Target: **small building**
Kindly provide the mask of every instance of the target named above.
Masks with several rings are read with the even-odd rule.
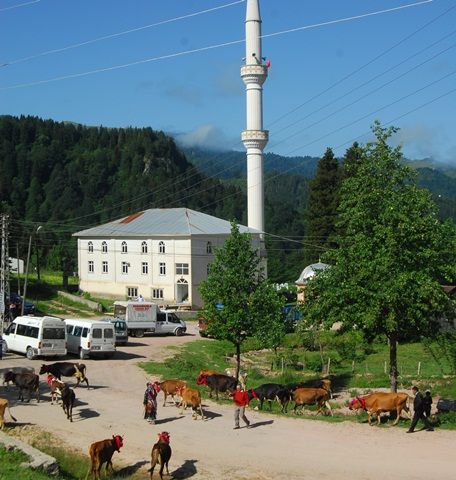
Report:
[[[329,265],[321,262],[317,262],[319,263],[312,264],[304,268],[300,275],[298,279],[295,283],[297,287],[297,302],[305,302],[305,290],[308,281],[321,271],[322,271],[329,267]]]
[[[79,288],[92,295],[120,299],[141,297],[162,305],[191,308],[201,308],[202,302],[198,288],[201,282],[207,278],[208,267],[214,257],[214,250],[222,246],[231,233],[231,226],[230,222],[186,208],[173,208],[169,209],[151,209],[139,212],[112,222],[72,234],[78,239],[78,272],[80,281]],[[255,250],[260,248],[260,232],[240,225],[239,229],[241,233],[249,232],[252,236],[252,245]]]

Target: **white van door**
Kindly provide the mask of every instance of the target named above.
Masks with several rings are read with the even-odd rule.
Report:
[[[115,341],[114,326],[111,324],[103,326],[97,325],[92,327],[91,335],[92,339],[90,350],[94,352],[105,352],[107,353],[115,351]]]
[[[3,338],[6,341],[8,350],[16,351],[17,347],[16,332],[16,323],[12,323],[4,332]]]

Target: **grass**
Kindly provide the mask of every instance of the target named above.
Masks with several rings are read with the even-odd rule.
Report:
[[[303,365],[320,365],[320,352],[310,352],[297,347],[297,336],[291,333],[283,342],[285,346],[278,351],[279,357],[294,357],[291,363],[284,362],[283,371],[281,365],[271,372],[268,368],[275,360],[273,352],[249,350],[257,343],[250,338],[243,346],[243,359],[242,368],[248,371],[248,387],[266,383],[275,383],[286,384],[320,377],[321,373],[309,368],[303,368]],[[177,378],[187,381],[190,386],[196,387],[196,378],[200,369],[209,368],[222,372],[227,367],[233,368],[233,364],[230,360],[234,351],[233,345],[227,341],[207,340],[195,341],[175,349],[175,355],[162,362],[145,362],[139,365],[150,375],[165,378]],[[456,386],[455,377],[449,374],[451,370],[450,365],[443,359],[435,360],[420,343],[400,344],[398,350],[399,388],[408,389],[414,384],[418,384],[422,390],[429,388],[434,396],[456,398]],[[380,343],[373,345],[373,351],[362,361],[339,360],[331,364],[335,369],[330,371],[336,391],[348,390],[351,396],[357,395],[363,389],[389,388],[390,383],[389,376],[384,372],[385,360],[388,366],[389,351],[387,346]],[[349,416],[340,414],[329,417],[303,415],[303,418],[321,419],[331,422],[351,421],[362,422],[367,421],[367,415]],[[439,416],[443,428],[456,429],[456,414]],[[272,413],[280,414],[281,407],[274,401]],[[208,397],[208,389],[199,387],[203,397]],[[333,353],[337,358],[337,352],[325,352],[325,358]],[[407,422],[400,420],[399,425],[409,426]],[[419,376],[418,374],[418,362],[422,362]],[[231,400],[220,399],[222,404]],[[312,411],[312,408],[305,407],[305,411]],[[269,406],[265,403],[264,407],[268,412]]]
[[[47,480],[54,478],[42,472],[26,468],[21,467],[21,463],[28,461],[28,457],[22,452],[18,450],[6,450],[0,443],[0,480],[15,480],[19,479],[24,480]]]

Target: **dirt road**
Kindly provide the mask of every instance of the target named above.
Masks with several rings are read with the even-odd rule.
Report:
[[[141,361],[163,357],[166,345],[177,345],[198,339],[195,326],[189,324],[190,335],[182,337],[148,337],[134,340],[131,345],[122,348],[113,360],[85,360],[88,376],[93,389],[88,390],[84,387],[76,389],[77,402],[73,424],[67,421],[60,406],[51,405],[47,393],[41,403],[17,404],[13,401],[13,414],[23,423],[30,422],[50,431],[64,441],[86,453],[91,442],[119,434],[124,435],[124,449],[113,457],[115,467],[134,465],[145,473],[150,459],[150,452],[158,431],[170,431],[173,454],[170,465],[174,478],[266,480],[280,478],[287,479],[364,480],[403,479],[412,480],[436,478],[446,480],[455,479],[454,449],[456,433],[448,431],[422,432],[407,435],[404,428],[380,428],[349,422],[337,424],[290,418],[279,418],[251,410],[246,412],[254,428],[233,430],[233,409],[205,401],[204,410],[208,417],[206,421],[192,420],[190,411],[181,416],[178,409],[170,405],[162,408],[162,394],[159,394],[158,425],[149,425],[142,419],[142,397],[148,377],[136,364]],[[14,355],[0,360],[0,368],[33,366],[37,372],[42,361],[29,361],[23,357]],[[15,399],[16,392],[0,387],[0,396]],[[44,383],[41,392],[47,392]]]

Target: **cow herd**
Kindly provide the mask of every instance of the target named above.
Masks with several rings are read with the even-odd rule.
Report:
[[[258,406],[261,411],[265,402],[269,402],[269,410],[272,410],[272,402],[277,401],[281,406],[282,413],[286,413],[290,403],[294,402],[293,410],[295,414],[302,413],[304,405],[313,405],[317,407],[317,413],[332,413],[329,401],[332,397],[331,380],[327,378],[285,385],[273,383],[268,383],[247,389],[245,385],[246,375],[240,375],[239,382],[233,376],[211,370],[202,369],[196,379],[196,384],[209,388],[209,398],[214,394],[218,400],[220,394],[232,395],[239,383],[248,394],[249,401],[254,400],[258,401]],[[80,363],[60,362],[48,365],[42,364],[39,374],[47,376],[46,380],[49,387],[52,404],[60,398],[63,410],[68,420],[72,422],[72,412],[76,397],[73,388],[63,381],[61,377],[73,377],[77,379],[76,387],[83,381],[90,388],[85,365]],[[396,425],[403,410],[411,418],[408,406],[409,396],[403,393],[388,393],[378,392],[366,396],[353,398],[348,405],[350,410],[363,410],[367,412],[370,426],[372,417],[376,416],[379,425],[381,412],[396,412]],[[181,408],[181,415],[187,407],[192,407],[192,417],[205,419],[199,390],[188,386],[184,380],[173,379],[157,382],[163,394],[163,407],[170,396],[174,405]],[[102,465],[106,463],[106,471],[112,470],[112,454],[123,446],[123,439],[119,434],[108,439],[93,443],[89,450],[91,465],[90,471],[93,478],[98,479]],[[39,375],[29,371],[15,372],[9,371],[4,374],[4,384],[13,383],[18,389],[20,401],[30,401],[34,394],[40,402]],[[150,477],[151,479],[157,462],[161,466],[159,474],[162,479],[164,466],[168,472],[168,463],[171,456],[170,437],[168,432],[161,432],[158,436],[158,442],[152,447]],[[4,413],[8,412],[13,421],[17,421],[11,414],[7,400],[0,397],[0,430],[4,425]]]

